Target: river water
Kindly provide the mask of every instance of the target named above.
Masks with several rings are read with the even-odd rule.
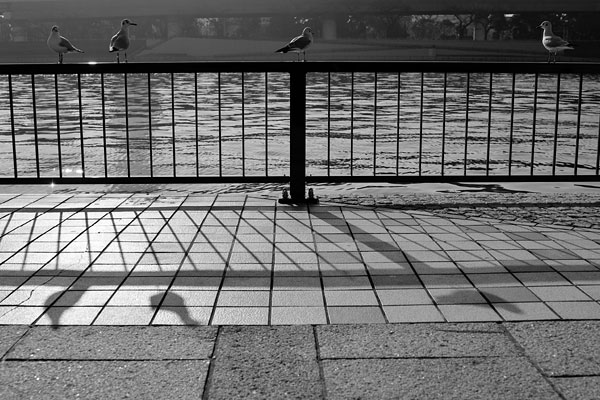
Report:
[[[127,74],[127,86],[123,74],[105,74],[103,94],[100,75],[81,75],[81,99],[76,75],[58,75],[58,97],[53,75],[35,77],[35,100],[29,75],[12,77],[14,130],[12,126],[8,76],[0,76],[0,176],[12,177],[14,173],[12,136],[16,139],[17,168],[19,176],[35,176],[38,159],[41,176],[58,176],[61,164],[63,176],[104,176],[105,156],[108,176],[150,176],[150,170],[156,176],[277,175],[289,175],[289,77],[283,73],[216,74],[175,74],[172,85],[170,74],[151,74],[149,83],[147,74]],[[574,173],[576,148],[578,174],[593,174],[596,170],[600,113],[600,76],[585,74],[582,84],[582,97],[579,103],[579,75],[561,75],[558,119],[556,111],[557,76],[540,75],[534,121],[535,75],[517,75],[513,101],[512,74],[495,74],[490,85],[490,74],[470,74],[468,94],[466,74],[448,74],[444,104],[444,75],[436,73],[368,74],[333,73],[329,75],[312,73],[307,76],[307,173],[314,175],[390,175],[441,174],[464,174],[507,174],[510,162],[512,174],[530,174],[533,157],[534,173],[547,174],[552,169],[556,145],[556,173]],[[35,151],[36,133],[39,152]],[[534,130],[535,146],[532,154]]]

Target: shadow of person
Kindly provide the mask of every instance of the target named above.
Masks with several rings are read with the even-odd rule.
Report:
[[[184,299],[180,296],[172,292],[168,292],[163,299],[161,294],[157,294],[151,297],[151,303],[153,308],[160,308],[166,311],[170,311],[176,314],[182,322],[186,325],[201,325],[202,323],[192,318],[187,307],[185,305]],[[164,307],[163,307],[159,305],[164,304],[169,305]]]

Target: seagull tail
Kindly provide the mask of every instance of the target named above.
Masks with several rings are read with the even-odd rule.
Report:
[[[112,46],[109,47],[109,52],[114,52],[119,51],[118,49]]]
[[[275,51],[275,53],[285,53],[289,52],[290,48],[290,46],[288,45],[285,46]]]
[[[73,51],[81,53],[84,53],[84,51],[78,48],[74,47],[73,46]]]

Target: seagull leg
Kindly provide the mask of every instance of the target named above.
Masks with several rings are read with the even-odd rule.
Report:
[[[117,63],[120,63],[119,52],[117,52]]]
[[[125,63],[129,62],[127,60],[127,54],[125,51],[124,55],[125,53]]]
[[[59,53],[59,64],[62,64],[63,62],[63,54],[61,53]]]

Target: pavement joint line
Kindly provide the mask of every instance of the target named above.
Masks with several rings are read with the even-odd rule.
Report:
[[[516,349],[519,356],[524,358],[529,363],[534,367],[537,372],[546,382],[559,397],[559,398],[563,400],[567,400],[568,399],[564,396],[555,383],[548,374],[545,373],[543,369],[533,358],[528,355],[526,350],[518,341],[512,334],[505,324],[500,323],[500,328],[504,333],[507,338],[512,342]]]
[[[223,272],[221,273],[221,277],[218,289],[216,294],[208,321],[207,325],[212,325],[217,309],[218,301],[221,294],[223,286],[225,282],[231,259],[237,236],[237,234],[242,218],[246,203],[247,203],[248,197],[246,194],[244,197],[244,201],[241,207],[240,206],[239,214],[233,235],[233,239],[229,247],[227,259],[224,264]],[[217,198],[220,197],[218,193],[213,203],[213,205],[217,202]],[[212,207],[208,212],[211,213]],[[222,226],[226,226],[224,225],[221,223]]]
[[[27,247],[29,243],[33,242],[48,232],[55,228],[60,226],[63,222],[68,220],[73,217],[77,213],[74,213],[63,220],[62,220],[57,224],[51,227],[42,233],[38,235],[33,239],[29,241],[19,249],[14,252],[13,255],[1,262],[0,261],[0,266],[4,264],[12,258],[17,253]],[[50,208],[46,209],[42,214],[38,215],[16,227],[8,232],[4,233],[0,238],[5,237],[3,236],[8,235],[16,230],[33,221],[36,221],[39,217],[56,209],[59,205],[64,203],[71,199],[71,198],[75,196],[70,196],[65,199],[59,203]],[[96,200],[101,197],[103,196],[97,196]],[[79,207],[77,211],[82,211]],[[19,212],[18,210],[14,212]],[[12,217],[13,212],[11,212]],[[50,196],[48,195],[43,197]],[[22,207],[22,209],[26,207]],[[51,260],[47,261],[50,262]]]
[[[207,212],[202,219],[198,226],[193,238],[190,242],[188,247],[184,250],[184,254],[180,262],[176,272],[173,275],[171,280],[159,302],[156,306],[156,309],[148,325],[152,325],[162,306],[178,275],[180,271],[182,266],[185,262],[188,255],[201,231],[202,226],[209,214],[209,212]],[[150,242],[148,247],[151,247],[153,242],[160,233],[164,227],[164,224],[160,231],[156,233],[154,239]],[[180,204],[179,210],[181,210],[181,207],[190,196],[188,195]],[[171,218],[176,214],[177,210],[175,210],[167,222],[167,226]],[[183,248],[182,244],[178,239],[177,243]],[[212,205],[216,201],[216,197],[214,197]],[[133,268],[131,272],[135,271]]]
[[[94,325],[95,323],[106,308],[111,300],[122,286],[126,280],[130,277],[141,259],[141,258],[136,261],[134,265],[114,291],[111,294],[89,325]],[[139,219],[142,214],[148,210],[152,209],[151,206],[163,196],[159,195],[154,198],[149,204],[130,221],[125,228],[121,229],[120,233],[134,222]],[[155,239],[168,223],[175,213],[174,211],[164,222],[159,230],[154,235],[152,241],[149,241],[146,249],[150,248],[154,239]],[[150,324],[160,308],[156,307],[149,323]],[[148,234],[142,226],[142,229],[147,239],[149,239]],[[188,194],[179,205],[181,205],[189,196]],[[94,264],[90,264],[86,270],[91,266]],[[166,294],[166,291],[163,295],[163,298]],[[120,235],[116,235],[115,238],[119,236]]]
[[[56,297],[52,303],[47,306],[43,313],[38,316],[32,324],[33,325],[38,322],[65,293],[91,268],[95,260],[99,258],[104,252],[119,236],[122,230],[131,225],[147,208],[145,208],[138,214],[120,231],[116,233],[116,234],[89,264],[73,281],[70,285],[61,292],[59,296]],[[90,228],[100,221],[103,218],[109,215],[116,210],[119,210],[119,206],[130,200],[134,194],[132,194],[124,199],[109,211],[105,212],[105,214],[84,231],[82,232],[69,242],[69,244],[71,243]],[[109,298],[95,317],[90,324],[91,325],[97,318],[110,300]],[[148,207],[159,198],[156,196],[153,201],[148,206]],[[47,263],[36,272],[36,273],[40,271]],[[100,196],[97,200],[105,196]]]
[[[322,356],[321,356],[319,340],[318,335],[318,330],[316,325],[312,325],[312,332],[314,340],[315,347],[316,361],[318,366],[319,378],[321,385],[321,396],[323,399],[327,398],[327,388],[325,376],[322,362],[323,360]]]
[[[370,287],[376,299],[378,307],[384,319],[385,324],[390,322],[387,315],[384,310],[382,301],[373,280],[372,276],[366,263],[363,254],[359,250],[359,256],[361,260],[364,269],[365,269],[368,280],[370,284]],[[343,218],[345,222],[345,226],[349,229],[350,235],[356,244],[355,230],[360,230],[364,235],[366,232],[362,229],[358,227],[353,227],[345,216],[345,211],[342,209],[340,209]]]
[[[321,296],[323,303],[326,324],[329,325],[331,322],[330,316],[328,310],[329,310],[326,296],[325,292],[325,288],[323,272],[321,266],[321,259],[317,256],[317,264],[320,287]],[[308,212],[308,218],[310,226],[312,243],[314,247],[315,251],[318,255],[319,249],[318,244],[316,240],[316,237],[312,220],[312,213]],[[310,212],[310,204],[308,204],[307,207]]]
[[[19,336],[19,338],[15,340],[12,344],[0,358],[0,364],[6,362],[10,353],[18,344],[21,341],[28,335],[31,330],[31,326],[28,326],[25,330],[25,332]],[[0,325],[0,328],[2,328],[2,325]]]
[[[216,353],[219,341],[223,330],[223,326],[218,326],[216,331],[215,338],[211,352],[209,356],[209,364],[205,379],[203,386],[203,392],[201,396],[203,400],[210,400],[210,389],[212,385],[212,381],[216,360]]]

